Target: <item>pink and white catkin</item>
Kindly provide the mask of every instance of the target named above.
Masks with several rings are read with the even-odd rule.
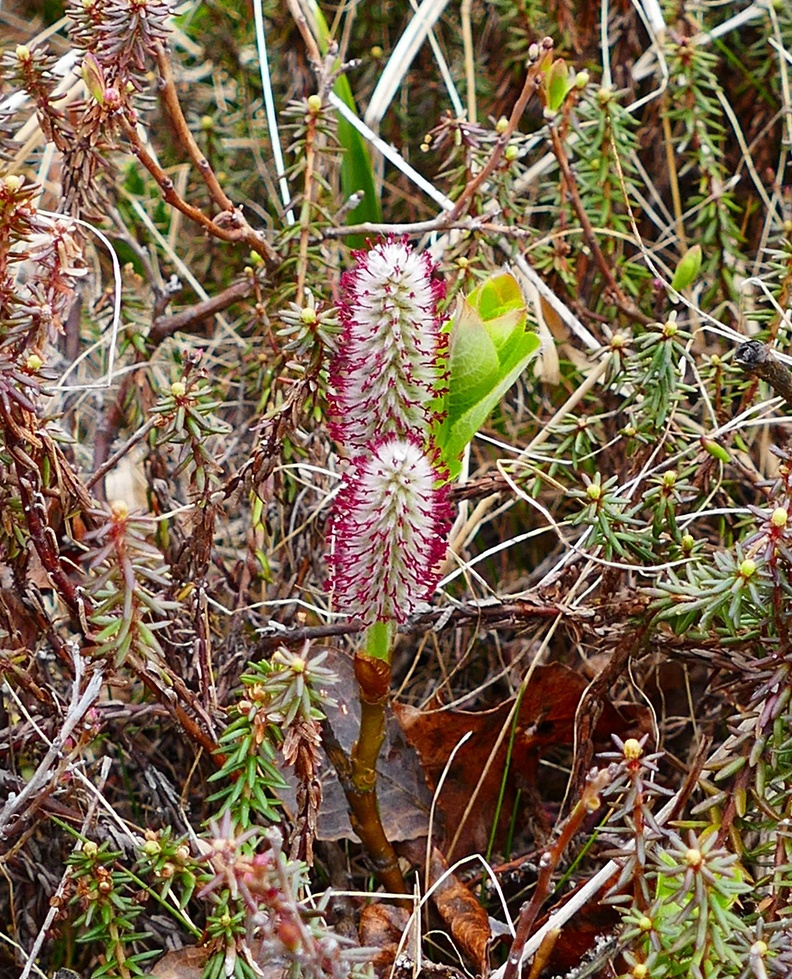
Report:
[[[447,339],[436,307],[445,290],[428,255],[417,253],[406,241],[392,237],[373,246],[368,252],[356,252],[356,267],[343,276],[340,312],[343,334],[330,368],[331,402],[331,433],[350,455],[369,448],[374,441],[388,435],[415,435],[425,442],[436,415],[436,399],[442,392],[446,377],[444,363]]]
[[[405,241],[390,238],[356,255],[356,268],[342,278],[343,302],[340,313],[345,333],[331,367],[333,435],[351,458],[333,513],[332,585],[337,606],[368,625],[381,621],[404,622],[433,592],[439,580],[439,566],[444,556],[450,516],[443,471],[431,439],[431,426],[437,417],[436,400],[445,382],[445,342],[436,306],[443,290],[428,256],[417,254]]]

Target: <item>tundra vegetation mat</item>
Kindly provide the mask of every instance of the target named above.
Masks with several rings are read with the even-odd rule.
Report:
[[[388,977],[787,977],[792,975],[792,374],[792,4],[786,1],[494,0],[340,3],[209,0],[16,0],[0,7],[0,969],[1,977]]]

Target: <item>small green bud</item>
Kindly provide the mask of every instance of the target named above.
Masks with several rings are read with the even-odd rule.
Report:
[[[309,96],[307,102],[309,112],[316,115],[322,110],[322,98],[318,94],[314,94]]]
[[[788,521],[788,511],[782,507],[778,507],[773,512],[770,519],[771,524],[778,529],[785,527]]]
[[[88,840],[83,844],[82,851],[84,855],[90,859],[94,859],[98,853],[99,847],[94,841]]]
[[[585,89],[590,80],[590,74],[587,70],[583,70],[576,73],[574,85],[576,89],[581,90]]]
[[[25,370],[31,373],[37,373],[43,365],[43,360],[36,354],[30,354],[25,363]]]
[[[9,174],[4,178],[0,178],[0,189],[4,189],[12,193],[14,193],[19,190],[23,183],[23,179],[20,175],[14,174]]]
[[[31,59],[31,53],[29,48],[23,44],[18,44],[15,50],[15,54],[18,61],[23,62],[29,62]]]
[[[672,489],[675,485],[677,477],[677,473],[672,470],[664,473],[662,478],[662,482],[663,488],[668,489]]]
[[[519,152],[518,148],[515,144],[511,143],[504,149],[504,157],[508,162],[512,162],[516,160],[518,156]]]
[[[379,45],[373,45],[370,50],[370,54],[372,58],[378,60],[384,57],[384,53],[383,48]]]
[[[673,277],[671,285],[674,290],[681,292],[687,288],[694,282],[698,275],[702,264],[702,251],[701,246],[697,244],[692,247],[687,251],[678,264]]]
[[[596,502],[600,500],[602,496],[602,487],[596,483],[591,483],[586,489],[586,494],[592,502]]]
[[[692,535],[688,534],[684,534],[682,537],[680,542],[683,553],[688,554],[691,552],[695,544],[695,541]]]
[[[302,323],[307,326],[314,325],[318,321],[318,317],[315,308],[311,307],[304,307],[300,313],[300,318]]]
[[[497,121],[495,125],[495,131],[499,134],[504,133],[508,128],[508,118],[505,116],[501,116]]]
[[[741,563],[739,567],[739,576],[747,580],[755,574],[757,566],[755,560],[746,557]]]
[[[259,253],[255,251],[251,251],[249,257],[250,264],[255,267],[259,267],[263,265],[263,258]]]
[[[176,381],[171,384],[170,392],[173,397],[177,399],[185,397],[186,391],[186,385],[181,381]]]
[[[142,847],[142,852],[148,856],[151,857],[158,855],[161,851],[161,847],[159,842],[155,840],[147,840]]]
[[[653,924],[652,919],[645,915],[642,915],[637,922],[640,929],[645,932],[651,931],[653,928]]]
[[[613,98],[613,88],[608,86],[602,86],[598,91],[596,97],[600,106],[606,106]]]
[[[203,115],[200,120],[200,126],[202,130],[206,132],[211,131],[214,127],[214,121],[212,116],[208,115]]]
[[[723,446],[711,439],[703,437],[700,440],[703,447],[710,455],[722,462],[727,463],[731,460],[729,452]]]

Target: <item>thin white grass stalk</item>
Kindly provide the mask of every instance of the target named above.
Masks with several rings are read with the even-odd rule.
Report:
[[[610,860],[588,881],[572,894],[568,901],[560,908],[555,910],[546,923],[530,937],[523,948],[519,963],[521,965],[537,952],[542,942],[550,932],[561,928],[590,900],[596,895],[622,867],[616,860]],[[681,796],[683,790],[679,790],[658,813],[655,819],[656,825],[661,826],[670,818]],[[489,979],[503,979],[507,967],[506,963],[491,973]],[[634,848],[634,842],[628,842],[624,849],[627,854]]]
[[[73,866],[67,866],[54,895],[50,900],[50,907],[43,923],[39,930],[31,948],[26,963],[18,979],[28,979],[48,933],[61,907],[61,903],[73,874]],[[99,773],[97,788],[99,793],[103,792],[110,770],[112,761],[109,755],[103,757]],[[98,800],[94,798],[89,801],[87,812],[80,830],[80,836],[85,836],[93,820]],[[80,838],[73,850],[78,853],[82,848],[82,841]]]
[[[18,793],[11,793],[0,813],[0,839],[4,836],[10,823],[24,814],[29,803],[50,784],[60,771],[69,764],[63,748],[74,730],[98,698],[104,678],[102,665],[98,664],[88,681],[84,692],[80,695],[80,686],[85,672],[85,662],[76,643],[70,645],[74,670],[74,676],[71,699],[61,729],[51,742],[45,739],[49,746],[47,752],[26,784]],[[17,700],[14,690],[9,688],[12,695]],[[20,708],[22,703],[17,701]]]
[[[772,4],[758,0],[746,9],[735,14],[722,23],[714,27],[711,31],[699,33],[692,38],[690,43],[700,45],[707,45],[729,33],[740,28],[754,20],[766,15]]]
[[[644,21],[647,26],[651,28],[651,32],[655,38],[660,37],[666,28],[665,20],[662,9],[658,0],[638,0],[636,5],[644,15]]]
[[[459,118],[464,118],[465,110],[446,60],[433,29],[428,34],[428,40],[437,64],[438,69],[444,84],[455,114]],[[417,11],[418,7],[416,0],[410,0],[413,9]],[[463,21],[463,37],[464,35],[464,19]]]
[[[430,808],[427,835],[427,857],[424,875],[424,890],[427,894],[430,889],[429,879],[430,859],[433,838],[435,817],[438,801],[454,760],[459,751],[472,736],[474,731],[468,731],[457,742],[448,757],[434,791]]]
[[[364,117],[366,124],[373,129],[377,129],[414,59],[427,37],[430,31],[448,4],[449,0],[424,0],[400,37],[381,75],[373,93]]]
[[[107,369],[105,377],[102,381],[89,385],[81,385],[74,389],[64,386],[63,382],[77,364],[81,358],[77,359],[67,370],[55,387],[56,390],[82,390],[88,388],[107,388],[112,384],[114,377],[116,350],[116,344],[120,327],[121,312],[122,280],[120,264],[115,250],[111,242],[96,226],[82,219],[72,218],[52,212],[42,210],[37,213],[51,219],[70,220],[88,230],[98,238],[107,249],[112,263],[114,284],[113,305],[113,317],[110,334],[107,363]]]
[[[339,98],[331,91],[327,96],[331,105],[380,153],[420,189],[445,211],[453,211],[454,204],[450,199],[439,191],[425,178],[406,162],[399,152],[392,146],[384,141]]]
[[[757,191],[763,202],[768,213],[768,217],[773,214],[774,206],[754,165],[750,149],[746,141],[738,119],[729,101],[721,89],[717,87],[716,94],[724,112],[729,120],[740,148],[743,160]]]
[[[478,564],[499,553],[527,540],[548,532],[552,529],[557,530],[557,524],[555,527],[545,526],[539,527],[501,542],[479,554],[474,558],[464,562],[461,566],[444,577],[438,584],[438,589],[445,588],[464,573],[469,572]],[[565,543],[563,536],[559,534],[559,538]]]
[[[175,250],[171,248],[139,201],[131,196],[127,195],[129,201],[136,213],[156,242],[163,250],[182,278],[189,283],[200,299],[205,300],[210,297],[203,286]],[[246,343],[231,326],[224,315],[217,313],[216,318],[225,334],[232,343],[241,348],[245,347]]]
[[[266,115],[278,183],[288,225],[292,225],[296,222],[293,210],[289,205],[291,197],[288,184],[285,165],[280,140],[277,116],[271,82],[262,5],[262,0],[254,0],[254,17],[256,42]]]
[[[207,594],[206,599],[209,604],[218,611],[229,617],[262,608],[279,608],[293,605],[303,608],[325,620],[346,620],[350,619],[349,613],[334,612],[298,598],[276,599],[252,603],[231,609]],[[286,635],[291,631],[289,627],[274,621],[272,621],[258,631],[261,636],[276,632],[280,632]]]

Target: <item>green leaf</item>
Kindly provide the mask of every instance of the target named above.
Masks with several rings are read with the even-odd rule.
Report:
[[[677,265],[671,284],[673,289],[680,293],[694,282],[698,275],[702,264],[702,250],[701,245],[697,244],[688,250]]]
[[[526,329],[527,309],[518,283],[510,273],[501,272],[492,276],[464,298],[460,298],[451,328],[449,359],[449,389],[444,402],[445,416],[436,433],[436,438],[452,480],[460,473],[462,453],[491,412],[542,346],[538,335]]]
[[[554,61],[547,72],[546,79],[546,91],[547,107],[554,113],[559,111],[568,94],[574,86],[574,79],[571,79],[564,59],[560,58]]]

